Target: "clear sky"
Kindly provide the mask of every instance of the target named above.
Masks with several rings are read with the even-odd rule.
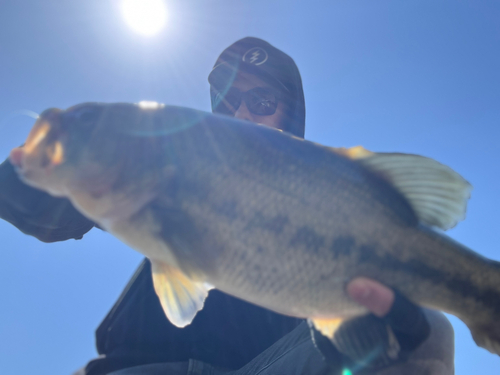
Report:
[[[144,37],[134,32],[124,21],[117,0],[26,0],[0,1],[0,157],[6,157],[11,148],[22,143],[34,120],[22,111],[40,112],[49,107],[64,108],[83,101],[126,102],[149,100],[209,110],[209,87],[206,78],[219,53],[237,39],[247,36],[263,38],[293,57],[301,70],[306,96],[307,119],[306,138],[327,145],[348,147],[360,144],[371,150],[410,152],[432,157],[452,167],[474,185],[466,220],[449,232],[452,237],[488,257],[499,260],[500,163],[500,3],[496,0],[426,0],[306,1],[284,0],[172,0],[167,2],[169,11],[167,28],[154,37]],[[93,230],[80,241],[44,244],[1,221],[0,231],[0,374],[69,374],[95,356],[93,332],[111,307],[141,260],[141,256],[100,230]],[[477,347],[463,324],[451,317],[456,333],[456,374],[495,374],[500,366],[500,359]]]

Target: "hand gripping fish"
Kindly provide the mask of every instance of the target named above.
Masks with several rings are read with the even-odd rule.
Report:
[[[470,329],[477,344],[496,354],[500,354],[500,264],[482,257],[435,229],[449,229],[464,217],[471,186],[457,173],[433,160],[421,156],[392,153],[373,153],[360,148],[332,149],[259,125],[185,108],[160,105],[110,104],[86,103],[64,110],[48,109],[38,118],[23,147],[12,150],[10,158],[24,182],[56,196],[68,197],[77,209],[122,241],[149,258],[152,263],[154,287],[169,320],[179,328],[189,324],[201,308],[211,287],[282,314],[309,319],[330,338],[341,320],[368,313],[346,295],[345,286],[351,279],[361,276],[372,278],[399,291],[419,305],[448,312],[460,318]]]

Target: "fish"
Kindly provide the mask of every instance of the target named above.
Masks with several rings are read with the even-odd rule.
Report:
[[[322,333],[332,338],[340,323],[369,312],[346,295],[346,283],[359,276],[374,279],[400,292],[416,304],[455,315],[468,326],[477,345],[500,355],[500,263],[483,257],[443,233],[464,218],[472,186],[452,169],[430,158],[405,153],[375,153],[360,147],[334,148],[307,141],[265,126],[192,109],[153,103],[82,103],[64,110],[52,108],[44,111],[36,121],[24,145],[11,151],[10,159],[22,181],[55,196],[68,198],[81,213],[126,244],[151,259],[153,285],[168,319],[179,328],[190,324],[212,288],[282,314],[310,320]]]

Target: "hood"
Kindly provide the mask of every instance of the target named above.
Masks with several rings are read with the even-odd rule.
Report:
[[[209,82],[219,81],[226,82],[228,87],[232,85],[232,82],[238,71],[244,71],[258,76],[267,82],[282,89],[286,93],[290,110],[287,114],[288,120],[284,130],[300,138],[304,138],[305,126],[305,103],[301,77],[297,66],[291,57],[262,39],[247,37],[236,42],[224,50],[218,58],[208,78]],[[215,102],[216,91],[211,87],[212,109]]]

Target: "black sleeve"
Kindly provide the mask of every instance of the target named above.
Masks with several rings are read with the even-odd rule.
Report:
[[[31,235],[44,242],[51,242],[62,241],[73,238],[79,239],[94,226],[94,223],[86,218],[73,207],[68,199],[53,197],[46,193],[24,184],[17,175],[8,159],[0,165],[0,217],[15,226],[25,234]]]

